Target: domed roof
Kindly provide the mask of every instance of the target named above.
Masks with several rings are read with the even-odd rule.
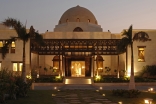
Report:
[[[89,22],[95,24],[97,24],[97,21],[95,17],[92,12],[87,9],[83,7],[80,7],[79,5],[75,7],[73,7],[71,8],[64,12],[64,13],[60,19],[59,24],[65,23],[68,22]]]

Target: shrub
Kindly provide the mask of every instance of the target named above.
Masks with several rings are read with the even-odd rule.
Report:
[[[49,76],[45,77],[47,76],[43,77],[37,78],[35,80],[36,83],[58,83],[63,82],[63,78],[62,77],[58,78],[56,77],[58,76]]]
[[[139,96],[141,92],[138,90],[133,90],[135,89],[131,90],[127,90],[119,89],[115,89],[117,90],[112,90],[112,95],[115,96],[125,97],[132,98],[138,97],[138,94]]]
[[[18,77],[15,77],[16,81],[17,82],[15,82],[18,88],[17,91],[17,97],[26,97],[27,95],[28,89],[29,91],[32,84],[32,80],[31,79],[27,79],[27,82],[24,82],[22,78],[20,76],[16,76]]]
[[[156,65],[146,65],[145,67],[144,65],[140,73],[139,72],[139,76],[152,77],[154,77],[155,76],[156,78]]]
[[[20,76],[13,76],[12,72],[7,69],[8,68],[3,68],[1,72],[0,70],[0,103],[4,103],[6,99],[6,98],[11,99],[16,99],[16,96],[21,96],[23,97],[27,95],[27,92],[30,88],[32,81],[30,80],[27,81],[27,83],[24,82]]]

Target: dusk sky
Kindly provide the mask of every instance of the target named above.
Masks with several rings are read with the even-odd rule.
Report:
[[[78,5],[84,7],[88,9],[93,13],[97,20],[99,25],[103,28],[103,32],[109,30],[113,33],[120,33],[123,29],[127,29],[132,24],[134,29],[156,29],[156,0],[0,0],[0,22],[9,17],[11,17],[19,20],[24,24],[25,24],[27,20],[27,28],[28,28],[32,25],[33,25],[35,29],[39,31],[40,33],[44,33],[46,30],[53,31],[53,30],[56,24],[57,25],[59,20],[64,12],[70,8]]]

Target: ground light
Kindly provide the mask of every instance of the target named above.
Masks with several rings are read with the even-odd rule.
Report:
[[[107,96],[104,94],[102,94],[102,96]]]
[[[58,87],[54,87],[55,91],[57,88]]]
[[[154,99],[149,98],[145,98],[144,101],[145,104],[152,104],[152,100]]]
[[[39,78],[39,74],[37,74],[37,78]]]
[[[98,89],[102,90],[104,88],[101,87]]]
[[[149,88],[148,90],[149,92],[153,92],[153,88]]]
[[[56,76],[57,79],[61,79],[60,73],[58,76]]]
[[[122,104],[121,100],[120,102],[119,100],[118,104]]]
[[[31,79],[32,79],[31,75],[27,75],[26,78]]]
[[[99,92],[99,90],[96,90],[96,92]]]
[[[96,75],[95,78],[96,81],[101,79],[101,76],[100,75]]]
[[[52,94],[52,96],[56,96],[56,94]]]

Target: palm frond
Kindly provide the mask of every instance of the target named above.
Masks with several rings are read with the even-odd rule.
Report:
[[[137,41],[144,42],[149,40],[149,35],[145,32],[141,31],[136,33],[135,32],[133,39],[133,41]]]
[[[19,38],[22,40],[27,40],[27,36],[24,36],[27,34],[25,26],[19,21],[13,18],[8,18],[4,20],[3,25],[7,26],[8,27],[14,28],[17,33]]]
[[[124,37],[129,38],[127,39],[132,39],[132,25],[131,25],[128,30],[124,30],[121,35]]]
[[[35,32],[35,37],[34,38],[37,44],[40,45],[44,46],[45,44],[45,42],[43,40],[43,36],[41,35],[37,32]]]
[[[117,45],[117,52],[120,54],[124,53],[125,51],[126,53],[127,46],[130,45],[129,39],[126,37],[125,37],[121,39]]]
[[[127,35],[130,40],[132,40],[132,25],[131,25],[128,30]]]
[[[32,25],[29,30],[29,34],[31,38],[35,37],[35,30]]]

